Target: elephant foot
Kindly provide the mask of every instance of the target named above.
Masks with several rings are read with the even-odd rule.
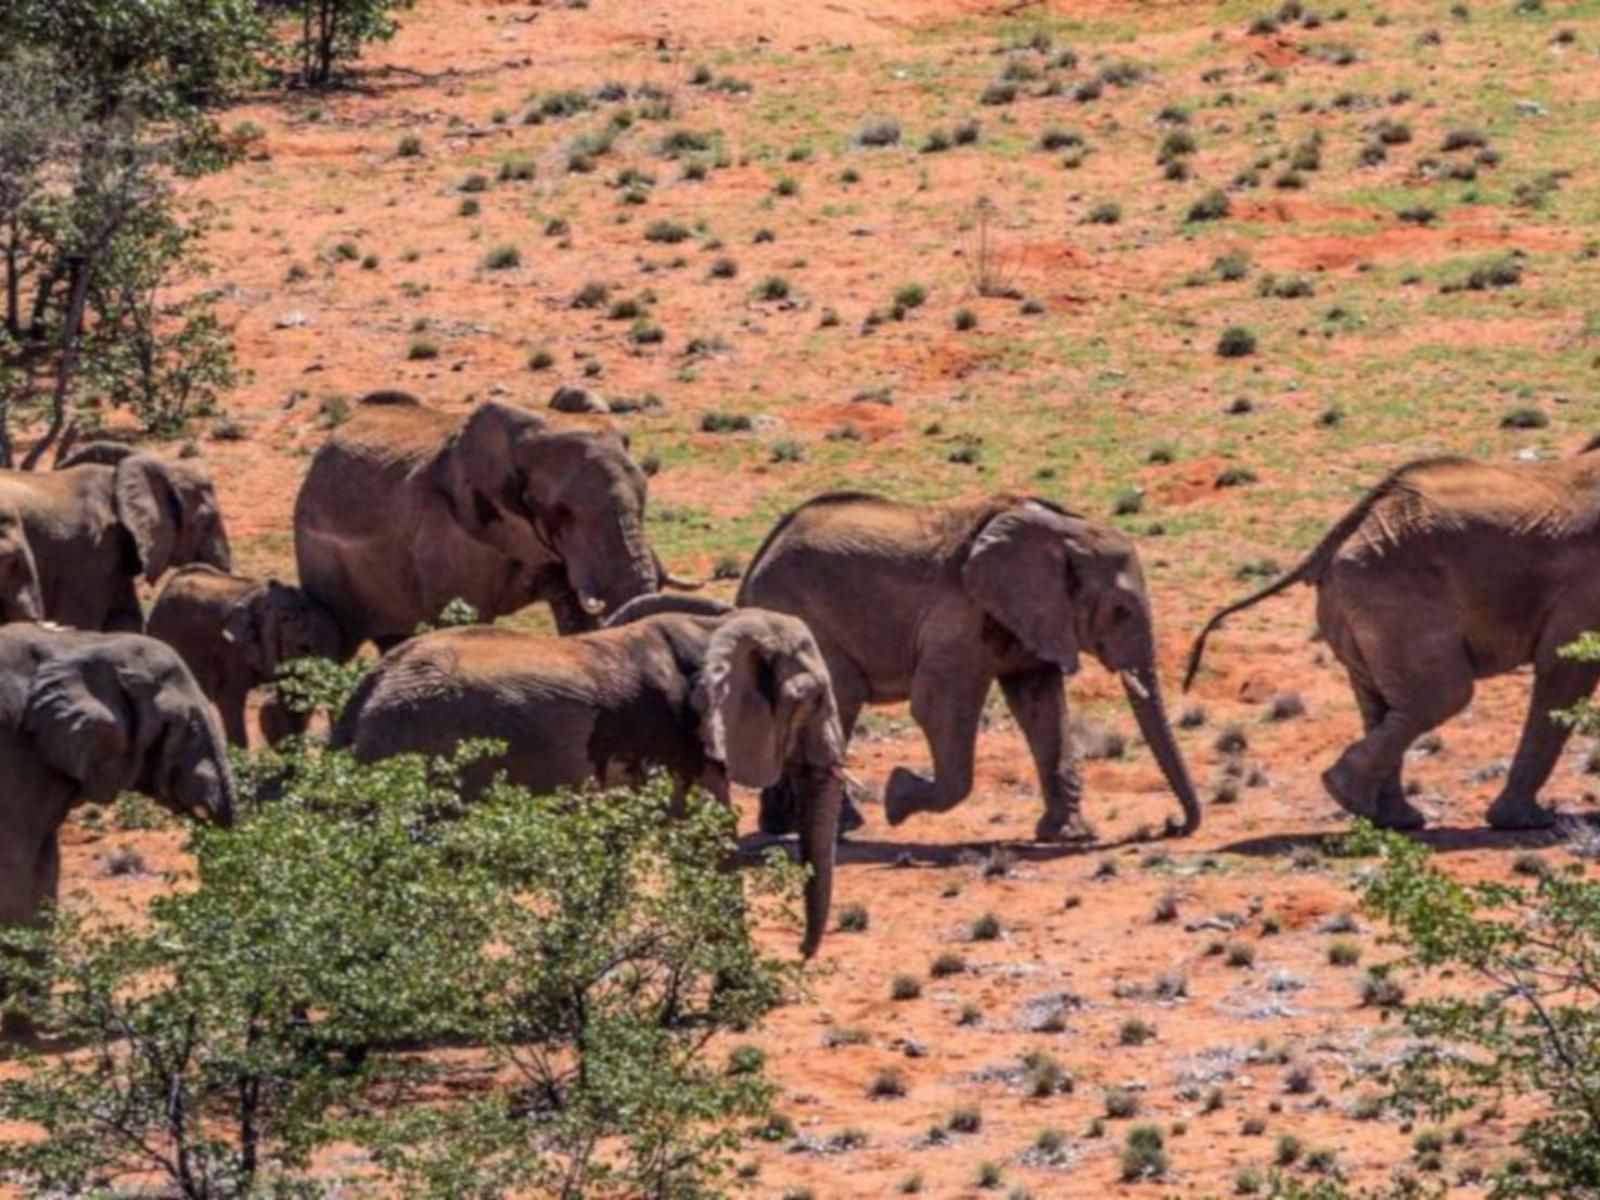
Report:
[[[1528,831],[1550,829],[1556,822],[1558,815],[1534,801],[1511,797],[1503,794],[1491,806],[1487,814],[1488,824],[1494,829],[1501,831]]]
[[[1036,826],[1034,837],[1036,842],[1070,843],[1090,842],[1097,839],[1097,832],[1077,811],[1061,816],[1046,815],[1040,818]]]
[[[1370,786],[1364,786],[1360,777],[1342,760],[1322,774],[1321,780],[1329,796],[1343,809],[1354,816],[1375,820],[1377,816],[1376,807],[1372,799]]]
[[[934,788],[931,781],[903,767],[897,767],[892,771],[886,787],[884,801],[886,819],[891,826],[898,826],[912,815],[929,810],[931,806],[930,794]]]
[[[1374,822],[1382,828],[1397,831],[1413,831],[1425,828],[1427,821],[1425,814],[1405,800],[1402,795],[1385,795],[1380,797]]]

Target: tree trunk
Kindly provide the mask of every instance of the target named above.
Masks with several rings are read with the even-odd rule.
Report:
[[[9,222],[9,235],[6,248],[6,278],[5,331],[14,338],[20,336],[20,259],[18,218],[14,213]]]
[[[44,437],[30,450],[23,463],[23,470],[34,470],[47,451],[61,436],[67,425],[68,400],[76,361],[81,322],[93,269],[91,262],[82,256],[73,256],[69,261],[71,287],[69,304],[61,335],[60,349],[53,396],[51,422]]]
[[[313,38],[312,31],[315,0],[303,0],[303,15],[301,45],[302,61],[302,82],[309,87],[313,81]]]

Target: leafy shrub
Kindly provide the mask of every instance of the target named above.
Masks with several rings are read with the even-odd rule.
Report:
[[[857,143],[863,146],[880,148],[898,145],[902,137],[902,127],[898,120],[888,117],[877,117],[867,121],[857,130],[856,139]]]
[[[1247,328],[1240,326],[1232,326],[1225,330],[1219,339],[1216,350],[1218,356],[1224,358],[1237,358],[1250,356],[1256,352],[1257,346],[1255,335]]]
[[[1157,1126],[1149,1124],[1135,1126],[1129,1131],[1121,1161],[1121,1176],[1124,1182],[1163,1178],[1169,1169],[1169,1160],[1164,1148],[1163,1135]]]
[[[483,264],[485,269],[494,271],[512,269],[521,266],[521,257],[520,252],[515,246],[507,245],[500,245],[490,250],[484,257]]]
[[[1363,827],[1349,840],[1352,852],[1379,856],[1379,866],[1363,884],[1363,907],[1387,923],[1406,952],[1403,964],[1449,984],[1432,998],[1394,1002],[1414,1048],[1385,1077],[1393,1091],[1389,1099],[1405,1115],[1425,1113],[1437,1121],[1508,1095],[1536,1098],[1516,1138],[1519,1154],[1501,1161],[1493,1173],[1494,1194],[1517,1197],[1586,1195],[1600,1179],[1600,984],[1592,967],[1600,950],[1600,884],[1566,872],[1548,872],[1531,884],[1463,883],[1435,867],[1425,846]],[[1586,706],[1564,716],[1586,732],[1594,732],[1593,711]],[[1575,657],[1594,658],[1594,639],[1590,636],[1565,652]]]
[[[311,1158],[337,1142],[365,1146],[381,1173],[413,1194],[547,1193],[569,1184],[588,1197],[701,1193],[727,1170],[740,1123],[766,1116],[771,1090],[757,1072],[729,1073],[707,1053],[713,1033],[747,1026],[779,1002],[792,972],[757,952],[744,921],[750,896],[793,896],[793,871],[775,867],[754,886],[717,866],[734,833],[728,812],[704,796],[677,805],[665,780],[635,791],[536,798],[508,787],[464,808],[455,782],[470,752],[444,763],[407,758],[361,767],[343,755],[296,751],[242,772],[247,795],[271,779],[273,802],[247,804],[235,829],[195,834],[195,885],[155,901],[139,926],[63,916],[34,946],[44,952],[18,1002],[43,1026],[88,1052],[28,1060],[0,1088],[0,1115],[41,1129],[41,1140],[0,1144],[0,1170],[33,1193],[85,1194],[130,1171],[157,1176],[164,1194],[202,1198],[312,1194]],[[483,1092],[479,1069],[398,1051],[445,1037],[483,1045],[505,1065],[504,1081]]]
[[[699,424],[702,432],[713,433],[746,432],[753,428],[751,418],[744,414],[735,414],[717,411],[704,413]]]
[[[1227,194],[1219,189],[1215,189],[1195,200],[1189,209],[1187,219],[1191,222],[1201,222],[1217,220],[1227,216],[1230,210],[1230,203]]]
[[[679,244],[692,237],[692,230],[684,224],[666,219],[658,219],[650,223],[646,228],[643,235],[646,241],[661,244]]]

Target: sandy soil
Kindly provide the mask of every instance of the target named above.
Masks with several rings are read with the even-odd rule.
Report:
[[[608,396],[660,395],[664,407],[625,418],[639,455],[656,457],[654,536],[678,571],[738,565],[779,510],[826,486],[871,486],[927,499],[1023,486],[1106,511],[1119,488],[1142,487],[1146,510],[1119,521],[1141,538],[1171,688],[1189,638],[1213,607],[1244,589],[1235,568],[1267,555],[1286,565],[1382,468],[1443,447],[1498,455],[1569,450],[1583,438],[1590,329],[1575,291],[1593,192],[1573,189],[1555,212],[1513,206],[1508,172],[1474,205],[1454,191],[1431,227],[1397,220],[1406,193],[1440,204],[1441,185],[1417,183],[1411,167],[1495,77],[1483,112],[1520,178],[1567,162],[1567,134],[1593,128],[1592,19],[1572,51],[1546,51],[1548,27],[1452,27],[1435,58],[1413,52],[1414,37],[1445,19],[1423,4],[1395,3],[1384,26],[1363,6],[1340,35],[1364,47],[1353,76],[1302,52],[1330,30],[1251,37],[1239,5],[1002,3],[997,0],[595,0],[587,7],[466,0],[422,0],[346,91],[264,96],[227,116],[253,128],[251,160],[192,191],[214,209],[213,274],[250,377],[229,401],[229,429],[202,441],[244,570],[293,574],[290,509],[307,457],[345,404],[374,387],[406,387],[454,410],[495,395],[541,405],[559,381],[585,379]],[[1269,1166],[1279,1133],[1333,1150],[1352,1181],[1373,1184],[1410,1159],[1408,1131],[1351,1115],[1366,1069],[1396,1053],[1401,1039],[1359,1000],[1361,969],[1329,966],[1327,922],[1352,909],[1352,864],[1321,855],[1322,837],[1343,827],[1316,777],[1359,727],[1340,669],[1311,637],[1310,595],[1299,591],[1236,622],[1215,640],[1182,744],[1208,796],[1237,771],[1237,800],[1209,805],[1203,831],[1181,843],[1140,840],[1175,808],[1144,748],[1090,764],[1088,811],[1101,840],[1085,850],[1028,845],[1038,800],[1026,749],[999,715],[982,734],[976,794],[954,813],[888,829],[878,808],[844,850],[835,906],[865,905],[869,929],[829,936],[807,998],[780,1011],[761,1035],[799,1137],[749,1146],[756,1195],[885,1196],[916,1173],[927,1196],[973,1196],[982,1162],[1036,1196],[1227,1195],[1236,1169]],[[1480,826],[1526,706],[1526,678],[1496,680],[1409,770],[1436,825],[1426,836],[1455,871],[1497,879],[1533,840],[1490,835]],[[1091,105],[1033,98],[996,110],[974,100],[1005,63],[1002,46],[1036,27],[1081,50],[1070,84],[1109,60],[1154,63],[1155,78]],[[181,834],[72,831],[65,877],[93,906],[135,912],[182,863]],[[592,174],[568,173],[567,148],[619,106],[529,126],[520,117],[539,94],[612,80],[672,97],[671,119],[636,123]],[[1328,131],[1336,161],[1303,190],[1241,193],[1226,223],[1183,225],[1192,196],[1315,128]],[[1329,98],[1348,82],[1374,97],[1409,84],[1417,139],[1377,173],[1352,167],[1363,130],[1387,110],[1339,110]],[[1173,1175],[1161,1185],[1117,1182],[1125,1119],[1096,1124],[1114,1087],[1168,1129]],[[1247,251],[1257,270],[1314,277],[1317,299],[1291,303],[1184,281],[1229,250]],[[1153,166],[1162,104],[1192,101],[1203,150],[1197,181],[1168,185]],[[852,748],[852,771],[875,789],[896,764],[927,761],[903,714],[885,713]],[[1527,253],[1534,287],[1454,300],[1431,285],[1462,264],[1514,249]],[[974,294],[970,220],[980,194],[996,202],[1000,272],[1044,311]],[[665,345],[633,345],[625,323],[567,301],[589,279],[630,297],[649,291]],[[716,130],[726,164],[694,183],[654,148],[673,129]],[[1091,665],[1071,690],[1090,720],[1131,731],[1113,680]],[[1211,355],[1218,330],[1238,320],[1261,329],[1272,351],[1241,365]],[[1552,778],[1547,797],[1576,812],[1595,810],[1577,744]],[[1055,1057],[1076,1081],[1069,1093],[1029,1096],[1020,1060],[1036,1050]],[[1448,1171],[1497,1162],[1509,1130],[1474,1123]],[[923,135],[973,115],[985,123],[981,148],[918,154]],[[1075,172],[1032,144],[1053,126],[1082,129],[1093,150]],[[1528,435],[1498,432],[1501,406],[1530,391],[1554,420]],[[912,278],[929,285],[927,306],[863,332],[867,316]],[[905,122],[899,149],[861,150],[851,135],[878,114]],[[734,438],[699,432],[707,411],[750,412],[756,432]],[[629,166],[656,176],[637,210],[610,184]],[[1526,134],[1507,97],[1539,96],[1551,121]],[[647,242],[640,231],[663,218],[695,228],[683,245]],[[904,1097],[869,1099],[874,1074],[891,1066],[905,1077]],[[1261,477],[1256,488],[1218,489],[1218,472],[1244,461]],[[748,94],[693,84],[699,64],[752,85]],[[1297,691],[1306,715],[1270,723],[1265,702]],[[960,1107],[980,1110],[979,1129],[928,1136]],[[1238,723],[1249,740],[1240,757],[1216,750],[1217,730]],[[1059,1162],[1029,1152],[1045,1127],[1066,1135]],[[756,299],[754,285],[775,274],[793,282],[788,300]],[[112,877],[109,856],[131,847],[148,870]],[[966,959],[961,973],[931,979],[929,964],[946,949]],[[1337,299],[1363,314],[1354,333],[1322,314]],[[534,163],[532,181],[497,180],[509,154]],[[1000,919],[999,939],[972,943],[968,929],[984,913]],[[1233,968],[1217,948],[1232,941],[1253,947],[1254,966]],[[1126,209],[1118,225],[1084,223],[1106,198]],[[517,247],[516,269],[484,269],[489,248]],[[1390,954],[1362,920],[1363,967]],[[1147,1044],[1120,1044],[1130,1017],[1155,1026]],[[891,1000],[892,978],[918,976],[920,998]],[[951,449],[979,445],[978,467],[952,466]],[[1174,463],[1146,462],[1151,444],[1179,444]],[[801,464],[772,461],[784,439],[804,447]],[[1310,1068],[1310,1091],[1289,1091],[1290,1065]],[[1337,431],[1315,424],[1330,404],[1349,413]],[[1221,415],[1237,394],[1255,402],[1248,419]],[[958,307],[977,315],[976,336],[952,328]],[[1248,97],[1238,108],[1211,102],[1223,86]],[[735,279],[712,277],[717,257],[737,259]],[[1280,91],[1258,78],[1275,67],[1291,72]]]

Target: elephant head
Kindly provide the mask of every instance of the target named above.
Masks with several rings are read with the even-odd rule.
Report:
[[[816,953],[830,908],[837,828],[843,797],[843,738],[826,663],[805,624],[793,617],[747,608],[727,617],[711,637],[697,686],[696,705],[701,714],[701,735],[707,757],[724,765],[730,781],[752,788],[768,788],[787,776],[800,786],[800,859],[812,869],[806,888],[806,927],[801,949],[808,956]]]
[[[342,633],[330,613],[298,588],[286,586],[274,579],[252,589],[228,611],[223,624],[223,638],[239,648],[248,666],[262,679],[274,679],[282,665],[304,657],[339,659]]]
[[[661,572],[644,534],[646,480],[618,433],[589,425],[558,426],[542,416],[501,402],[481,404],[440,451],[434,463],[434,482],[448,498],[457,521],[471,537],[526,565],[557,561],[591,626],[600,615],[661,586]]]
[[[202,562],[224,571],[231,570],[231,553],[214,487],[204,472],[192,466],[164,461],[148,454],[132,453],[121,458],[113,467],[113,501],[117,520],[132,539],[140,568],[147,582],[153,583],[169,568]]]
[[[1182,833],[1192,832],[1202,819],[1199,802],[1166,715],[1156,671],[1152,611],[1134,546],[1118,532],[1040,501],[1027,499],[990,518],[979,531],[962,566],[963,581],[975,604],[1037,657],[1071,675],[1078,670],[1081,651],[1090,653],[1119,676],[1142,734],[1184,810]]]
[[[45,658],[31,684],[21,729],[51,768],[76,783],[79,801],[108,803],[123,791],[139,791],[179,814],[191,814],[225,827],[232,824],[236,796],[222,738],[213,721],[207,701],[175,651],[143,635],[76,635],[60,652]]]
[[[35,561],[19,514],[8,506],[0,505],[0,622],[42,620],[44,615],[41,587]]]

